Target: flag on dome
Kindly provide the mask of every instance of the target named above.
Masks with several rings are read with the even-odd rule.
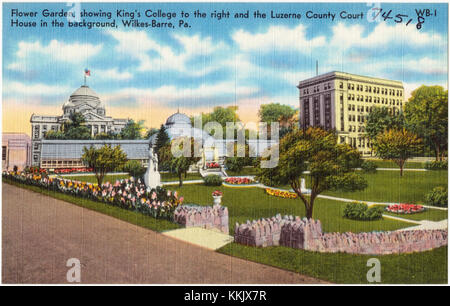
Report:
[[[85,68],[84,73],[85,71],[85,76],[90,76],[90,70],[87,68]]]

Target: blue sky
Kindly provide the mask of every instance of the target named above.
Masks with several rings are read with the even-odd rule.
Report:
[[[114,114],[127,108],[138,110],[137,114],[146,114],[148,127],[159,125],[164,116],[178,107],[189,114],[209,110],[218,105],[239,105],[241,117],[254,118],[260,104],[278,102],[298,106],[298,91],[296,85],[301,80],[315,75],[315,61],[319,60],[319,73],[335,70],[403,81],[407,92],[423,84],[437,84],[447,87],[447,4],[381,4],[382,10],[413,17],[413,22],[407,26],[393,21],[369,22],[366,17],[371,7],[364,3],[287,3],[283,4],[259,3],[224,3],[108,4],[82,3],[80,8],[92,11],[112,11],[114,16],[117,9],[138,10],[142,13],[148,9],[178,13],[174,19],[175,29],[127,29],[120,26],[116,29],[54,28],[11,28],[11,8],[40,13],[46,8],[52,11],[69,10],[65,3],[35,4],[8,3],[3,5],[3,80],[4,118],[8,102],[11,106],[26,105],[33,109],[47,111],[53,107],[59,108],[73,91],[83,83],[83,68],[88,67],[93,75],[88,80],[88,85],[98,92]],[[206,13],[224,10],[231,13],[250,11],[294,13],[302,13],[301,19],[199,19],[187,18],[190,28],[177,28],[181,10],[191,14],[197,9]],[[428,17],[420,30],[415,29],[416,17],[415,9],[437,9],[437,17]],[[309,19],[304,15],[308,11],[321,14],[330,12],[337,15],[334,21],[327,19]],[[363,19],[351,20],[338,18],[341,11],[364,14]],[[85,19],[89,21],[109,21],[105,19]],[[154,18],[140,17],[143,22]],[[66,18],[57,18],[66,23]]]

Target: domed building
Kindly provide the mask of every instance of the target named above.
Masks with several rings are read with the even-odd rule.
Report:
[[[216,141],[213,137],[203,130],[198,128],[192,127],[191,119],[186,115],[182,113],[178,112],[168,117],[164,125],[166,129],[167,134],[171,140],[175,139],[179,137],[193,137],[197,141],[202,144],[203,152],[204,156],[206,160],[214,160],[218,158],[218,153],[216,147]],[[157,139],[157,134],[153,134],[149,139],[151,144],[154,145]]]
[[[71,115],[76,112],[83,114],[86,120],[85,125],[90,128],[92,137],[98,134],[111,132],[118,133],[125,127],[130,119],[119,119],[106,116],[106,111],[104,103],[100,99],[98,94],[87,85],[83,85],[74,91],[66,102],[62,105],[63,114],[60,116],[54,116],[32,115],[30,120],[31,124],[32,148],[32,165],[40,165],[41,145],[41,141],[48,131],[58,131],[61,127],[63,123],[68,121]]]

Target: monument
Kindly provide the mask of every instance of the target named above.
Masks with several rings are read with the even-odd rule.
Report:
[[[145,183],[148,189],[157,188],[155,187],[161,186],[161,178],[160,174],[158,170],[158,159],[157,154],[153,152],[153,148],[150,148],[149,153],[149,161],[147,170],[144,176]]]

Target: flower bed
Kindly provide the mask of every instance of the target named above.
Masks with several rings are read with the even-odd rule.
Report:
[[[277,190],[279,189],[266,188],[265,190],[267,194],[274,196],[290,199],[295,199],[299,196],[296,193],[287,191]]]
[[[100,186],[94,184],[78,181],[59,178],[51,178],[46,175],[33,173],[17,172],[3,172],[3,177],[24,184],[37,186],[43,188],[97,201],[127,209],[136,211],[157,218],[161,218],[173,220],[173,215],[175,208],[183,202],[183,197],[178,197],[177,192],[173,192],[157,187],[159,188],[149,190],[139,178],[136,182],[133,178],[118,180],[113,184],[106,182]]]
[[[91,168],[63,168],[59,169],[55,169],[54,172],[56,174],[65,174],[78,173],[82,173],[91,172],[94,170]]]
[[[411,214],[423,212],[425,209],[422,205],[408,204],[393,204],[395,205],[390,205],[386,207],[386,211],[397,214]]]
[[[209,162],[211,163],[206,163],[206,168],[220,168],[220,165],[218,163],[214,162]]]
[[[236,185],[254,184],[255,182],[254,180],[249,178],[243,177],[230,177],[225,179],[225,183]]]

